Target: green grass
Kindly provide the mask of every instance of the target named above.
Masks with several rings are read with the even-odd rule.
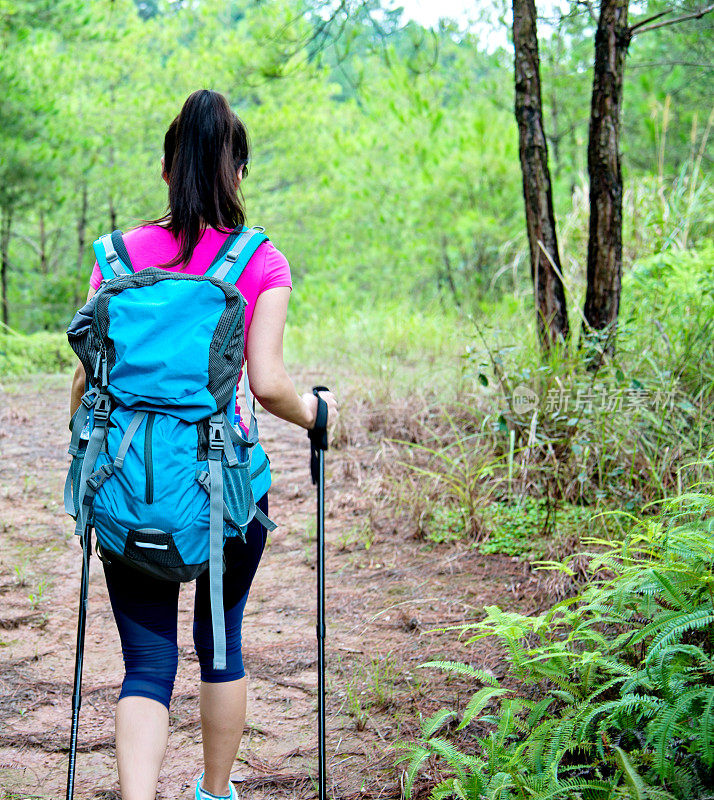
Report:
[[[290,315],[284,339],[286,364],[291,368],[306,368],[320,371],[326,381],[335,378],[342,384],[359,383],[362,395],[379,404],[386,397],[404,397],[416,391],[422,392],[431,388],[453,395],[454,379],[459,375],[461,359],[471,335],[468,324],[453,311],[445,312],[437,307],[414,307],[406,303],[380,301],[370,305],[347,305],[342,313],[335,311],[323,317],[304,318],[292,321]]]
[[[548,546],[580,533],[591,526],[592,510],[572,503],[564,503],[556,509],[549,508],[546,501],[526,496],[518,503],[495,502],[483,509],[482,517],[489,536],[478,545],[482,553],[497,553],[534,558],[541,557]]]
[[[571,538],[601,527],[593,515],[593,509],[565,502],[554,508],[549,509],[547,501],[527,496],[509,501],[494,501],[479,510],[480,540],[473,545],[485,554],[498,553],[532,560],[541,557],[551,549]],[[466,515],[463,510],[451,506],[434,506],[426,528],[426,540],[436,543],[462,540],[467,537],[464,521]]]

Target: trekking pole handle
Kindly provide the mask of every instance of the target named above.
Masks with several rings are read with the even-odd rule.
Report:
[[[321,450],[328,450],[327,430],[328,410],[327,403],[319,396],[319,392],[324,391],[330,391],[326,386],[315,386],[312,390],[313,394],[317,397],[317,408],[316,421],[314,427],[308,431],[308,435],[314,447]]]
[[[314,427],[308,431],[308,435],[311,445],[311,471],[312,481],[315,485],[318,481],[319,465],[319,453],[328,449],[327,423],[328,419],[328,407],[326,402],[319,396],[319,392],[324,391],[330,391],[326,386],[315,386],[312,390],[317,399],[317,408],[316,421]]]

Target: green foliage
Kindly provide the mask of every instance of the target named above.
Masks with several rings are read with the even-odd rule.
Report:
[[[244,187],[251,222],[263,224],[290,260],[295,280],[290,319],[300,327],[332,315],[341,323],[385,303],[403,311],[435,301],[449,318],[476,310],[492,314],[491,302],[504,292],[528,290],[516,130],[512,114],[512,53],[505,51],[486,52],[476,35],[446,24],[430,32],[371,1],[338,7],[333,24],[326,26],[321,4],[280,0],[248,5],[233,2],[176,3],[164,0],[64,0],[56,3],[11,0],[0,7],[0,75],[5,91],[0,117],[0,214],[6,228],[9,323],[23,332],[63,327],[85,295],[92,260],[90,241],[113,226],[125,228],[161,214],[167,198],[158,165],[164,131],[190,91],[205,85],[224,91],[252,133],[255,154]],[[625,196],[626,258],[633,259],[661,247],[700,246],[712,232],[710,79],[694,73],[683,53],[705,53],[712,37],[706,27],[695,22],[636,38],[630,50],[637,55],[627,79],[624,146],[628,171]],[[588,194],[583,179],[594,24],[583,8],[563,10],[542,33],[543,95],[568,285],[575,293],[582,286]],[[665,55],[670,47],[682,57],[669,67]],[[574,315],[583,303],[568,303]]]
[[[528,305],[510,300],[490,305],[488,323],[476,318],[462,353],[460,375],[447,375],[416,343],[405,360],[427,367],[424,400],[410,409],[403,428],[410,434],[395,441],[386,462],[393,500],[410,516],[419,533],[436,544],[465,538],[474,541],[482,552],[541,557],[554,551],[571,552],[580,536],[606,530],[618,535],[621,521],[602,514],[616,507],[635,512],[651,500],[673,493],[702,477],[702,461],[710,457],[714,444],[714,252],[709,245],[698,250],[671,250],[639,260],[624,277],[617,357],[594,372],[584,371],[578,348],[555,350],[544,360],[534,345],[533,325],[523,323]],[[517,404],[526,389],[534,399],[527,409]],[[445,345],[441,363],[448,363],[449,351]],[[391,382],[389,369],[381,377]]]
[[[528,555],[533,558],[543,554],[546,542],[579,535],[581,531],[587,531],[598,524],[597,520],[592,520],[592,510],[587,507],[565,502],[561,504],[550,504],[546,501],[526,496],[510,503],[494,502],[480,511],[482,523],[488,531],[488,538],[478,546],[482,553],[503,553],[509,555]]]
[[[624,283],[625,297],[623,312],[625,322],[624,345],[632,352],[641,347],[639,330],[645,321],[642,309],[646,308],[651,334],[647,349],[641,356],[641,363],[647,367],[649,382],[659,384],[661,394],[670,397],[675,415],[674,424],[685,430],[690,428],[695,403],[701,402],[710,406],[714,391],[714,247],[711,243],[697,250],[668,250],[639,261],[628,275]]]
[[[493,500],[474,511],[480,533],[478,548],[483,554],[500,553],[532,559],[540,557],[553,545],[596,529],[600,523],[589,508],[566,502],[554,505],[527,495],[510,501]],[[426,525],[425,536],[427,540],[438,543],[463,539],[468,536],[465,520],[470,520],[469,509],[452,505],[434,505]]]
[[[494,636],[504,645],[510,668],[503,687],[467,666],[432,661],[429,666],[460,673],[486,685],[474,693],[451,737],[436,743],[430,724],[424,723],[420,741],[402,744],[409,764],[406,783],[410,789],[423,762],[434,758],[449,776],[432,787],[431,798],[458,797],[467,800],[568,797],[577,798],[705,798],[714,780],[714,499],[710,483],[661,503],[658,515],[633,521],[627,537],[620,541],[590,539],[593,549],[587,553],[591,581],[581,595],[561,602],[540,615],[528,616],[489,606],[484,620],[454,628],[471,635],[467,643]],[[568,560],[543,565],[562,570],[569,570]],[[443,709],[440,718],[445,720],[450,711]]]
[[[353,47],[337,61],[334,49],[323,59],[311,41],[320,18],[296,14],[295,3],[278,1],[245,7],[211,0],[201,3],[78,1],[59,26],[52,17],[26,15],[25,3],[10,3],[2,76],[7,96],[0,114],[3,153],[0,209],[9,222],[7,275],[10,324],[21,330],[53,329],[65,323],[86,293],[93,238],[115,225],[123,229],[161,214],[167,198],[158,168],[164,131],[190,91],[205,85],[224,91],[247,124],[254,143],[253,163],[244,187],[251,222],[264,224],[274,242],[289,256],[296,285],[291,318],[302,323],[332,310],[341,318],[346,303],[358,313],[382,300],[396,301],[401,310],[415,299],[440,299],[446,308],[469,303],[489,286],[491,272],[522,234],[516,137],[512,115],[494,102],[496,84],[509,85],[509,71],[495,58],[479,53],[475,39],[442,32],[433,42],[436,61],[424,60],[424,36],[412,24],[400,30],[394,12],[383,19],[392,39],[384,46],[368,14],[379,14],[374,4],[345,21],[345,39]],[[364,74],[359,92],[346,91],[345,75]]]
[[[0,326],[0,377],[25,375],[38,372],[45,373],[59,372],[76,366],[77,360],[67,341],[66,335],[44,332],[26,335],[4,330]]]

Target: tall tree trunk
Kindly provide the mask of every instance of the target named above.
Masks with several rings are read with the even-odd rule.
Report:
[[[39,214],[39,263],[40,273],[43,275],[47,275],[48,271],[47,246],[47,238],[45,221],[44,210],[40,207]]]
[[[561,137],[559,132],[558,119],[559,112],[558,101],[554,85],[551,94],[551,101],[550,105],[551,113],[551,121],[553,134],[550,138],[552,145],[553,155],[555,166],[555,178],[559,178],[561,171],[561,166],[560,149]]]
[[[0,289],[2,296],[2,320],[5,326],[9,326],[9,307],[7,290],[8,286],[9,256],[9,245],[11,233],[12,219],[12,209],[7,207],[2,210],[2,217],[0,223]]]
[[[110,192],[108,199],[108,203],[110,222],[110,228],[112,232],[117,229],[117,218],[116,211],[113,200],[113,197]]]
[[[441,243],[444,268],[443,272],[440,271],[440,280],[443,278],[448,286],[455,304],[458,307],[462,304],[454,281],[452,265],[448,252],[448,238],[442,235]]]
[[[114,124],[116,109],[116,97],[115,93],[116,85],[113,81],[109,87],[110,109],[110,113],[108,121],[110,134],[108,154],[109,168],[109,184],[108,201],[110,221],[110,229],[112,232],[117,229],[117,217],[112,190],[115,180],[115,174],[114,170],[115,164],[115,152],[113,143],[114,139]]]
[[[526,220],[530,252],[531,275],[533,279],[538,319],[538,334],[542,349],[547,350],[552,344],[569,339],[569,328],[557,240],[546,141],[543,122],[535,7],[534,0],[513,0],[513,32],[515,55],[515,114],[519,130],[519,151],[522,170]]]
[[[553,159],[555,166],[554,172],[556,179],[560,176],[562,164],[561,157],[561,144],[563,137],[559,128],[559,113],[560,109],[556,87],[556,76],[558,71],[558,67],[563,57],[563,49],[562,36],[559,28],[556,37],[557,47],[555,54],[551,47],[548,58],[552,76],[550,90],[551,134],[549,138],[552,146]]]
[[[600,362],[600,352],[613,353],[621,290],[622,256],[622,212],[623,190],[619,143],[625,62],[631,34],[627,21],[628,0],[601,0],[599,21],[595,39],[595,58],[588,151],[588,165],[590,204],[590,215],[587,266],[587,286],[584,310],[584,318],[581,343],[589,340],[593,349],[586,355],[592,368]]]
[[[86,281],[82,281],[82,276],[84,261],[84,255],[86,240],[86,230],[88,207],[88,196],[87,181],[83,180],[82,185],[81,198],[81,202],[77,224],[77,276],[75,282],[75,291],[74,304],[75,308],[81,306],[82,294],[83,289],[86,289]]]

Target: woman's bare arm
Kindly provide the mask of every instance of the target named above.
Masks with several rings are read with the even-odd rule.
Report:
[[[85,371],[83,365],[79,362],[72,380],[70,402],[70,419],[74,414],[81,403],[81,399],[85,391],[86,379]],[[95,288],[90,288],[87,297],[88,302],[96,292]]]
[[[251,322],[246,354],[248,375],[253,393],[263,407],[272,414],[307,429],[314,427],[317,411],[317,398],[310,392],[299,397],[285,369],[283,357],[283,336],[290,292],[289,287],[277,287],[263,292],[258,297]],[[322,392],[321,397],[328,403],[328,420],[331,425],[337,417],[337,403],[331,392]]]

